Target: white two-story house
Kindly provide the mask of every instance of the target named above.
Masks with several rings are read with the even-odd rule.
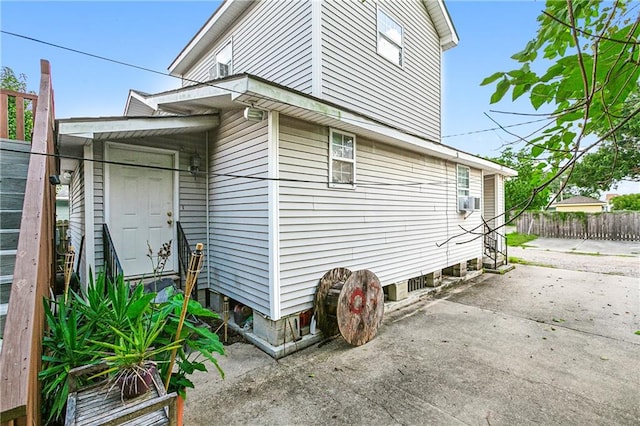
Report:
[[[64,161],[61,169],[71,170],[70,225],[73,246],[81,247],[79,270],[85,282],[89,271],[107,266],[115,252],[127,278],[151,274],[146,241],[154,248],[185,235],[191,246],[204,242],[206,258],[198,287],[212,291],[217,306],[222,296],[253,309],[256,338],[275,348],[283,343],[283,321],[311,309],[318,280],[332,267],[373,270],[384,286],[406,286],[407,281],[427,276],[436,281],[442,270],[463,273],[468,264],[477,268],[483,255],[483,218],[492,226],[500,225],[504,209],[503,180],[514,171],[441,143],[442,58],[445,51],[457,45],[458,37],[442,0],[256,1],[226,0],[171,63],[169,71],[183,82],[176,90],[153,94],[131,91],[122,117],[67,119],[57,121],[60,153],[83,158],[82,162]],[[178,271],[179,257],[174,251],[164,271]]]

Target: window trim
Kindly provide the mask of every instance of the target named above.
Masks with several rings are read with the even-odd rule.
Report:
[[[233,37],[229,37],[224,43],[221,43],[220,48],[216,50],[213,56],[214,62],[213,60],[213,65],[209,69],[209,79],[214,79],[225,78],[219,76],[218,69],[218,65],[219,63],[217,59],[218,55],[225,49],[230,46],[231,52],[231,59],[230,68],[229,72],[227,76],[233,75],[234,65],[234,56]],[[212,77],[211,71],[215,69],[215,77]]]
[[[456,197],[457,195],[456,201],[460,197],[470,197],[471,176],[470,167],[464,165],[458,164],[456,170]],[[467,188],[460,188],[460,170],[466,170],[467,174]],[[459,191],[466,191],[466,195],[461,195]]]
[[[328,184],[330,188],[337,188],[356,189],[356,155],[357,139],[355,134],[337,129],[329,128],[329,134],[328,147],[329,151]],[[332,146],[334,133],[353,138],[353,159],[339,157],[334,158]],[[353,166],[353,171],[352,175],[353,183],[347,183],[333,182],[332,178],[333,176],[333,160],[342,161],[346,163],[351,163]]]
[[[377,4],[376,11],[376,53],[387,61],[401,68],[404,68],[405,56],[404,48],[405,32],[404,27],[399,20],[392,15],[388,13]],[[391,39],[380,31],[379,18],[381,13],[401,28],[401,37],[400,44]],[[381,37],[389,43],[399,48],[400,52],[400,59],[398,63],[381,54],[379,50],[380,46],[380,39]]]

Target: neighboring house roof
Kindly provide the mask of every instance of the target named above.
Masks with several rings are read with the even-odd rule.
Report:
[[[467,165],[493,173],[509,176],[516,176],[517,172],[505,166],[421,137],[407,133],[337,105],[249,74],[240,74],[217,80],[185,87],[143,97],[144,103],[155,110],[164,110],[187,115],[206,110],[212,111],[250,106],[265,110],[274,110],[293,117],[327,126],[334,127],[396,146],[454,162]]]
[[[168,68],[171,75],[182,75],[192,63],[211,47],[214,42],[228,29],[230,25],[238,19],[245,10],[255,2],[244,0],[225,0],[172,62]],[[422,0],[434,24],[440,39],[441,49],[446,50],[457,45],[459,39],[443,0]]]
[[[590,197],[582,196],[575,196],[564,200],[560,201],[553,204],[554,206],[561,205],[586,205],[599,204],[603,205],[607,203]]]

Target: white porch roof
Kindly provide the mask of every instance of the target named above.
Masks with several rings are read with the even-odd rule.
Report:
[[[416,135],[412,135],[336,105],[251,75],[244,74],[147,96],[139,98],[155,111],[176,113],[185,115],[205,111],[210,112],[245,106],[249,106],[267,111],[274,110],[286,115],[307,121],[343,130],[396,146],[480,169],[490,174],[499,174],[507,176],[514,176],[518,173],[512,169],[443,144]]]

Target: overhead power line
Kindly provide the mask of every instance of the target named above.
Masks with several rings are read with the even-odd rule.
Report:
[[[216,88],[220,88],[238,94],[242,94],[242,92],[220,86],[209,81],[205,82],[174,75],[165,72],[115,59],[85,51],[65,46],[33,37],[5,30],[0,30],[1,33],[52,47],[116,64],[167,77],[178,79],[183,82],[185,81],[191,83],[205,85]],[[442,139],[479,133],[501,130],[500,127],[491,128],[471,131],[457,134],[440,136]],[[515,127],[529,124],[545,120],[544,118],[539,120],[535,120],[503,126],[505,128]],[[353,122],[371,125],[382,128],[388,128],[385,125],[354,119]],[[333,118],[340,118],[340,115],[324,111],[320,114]],[[280,102],[289,106],[296,106],[282,101]],[[264,100],[270,100],[265,97],[260,97]]]

